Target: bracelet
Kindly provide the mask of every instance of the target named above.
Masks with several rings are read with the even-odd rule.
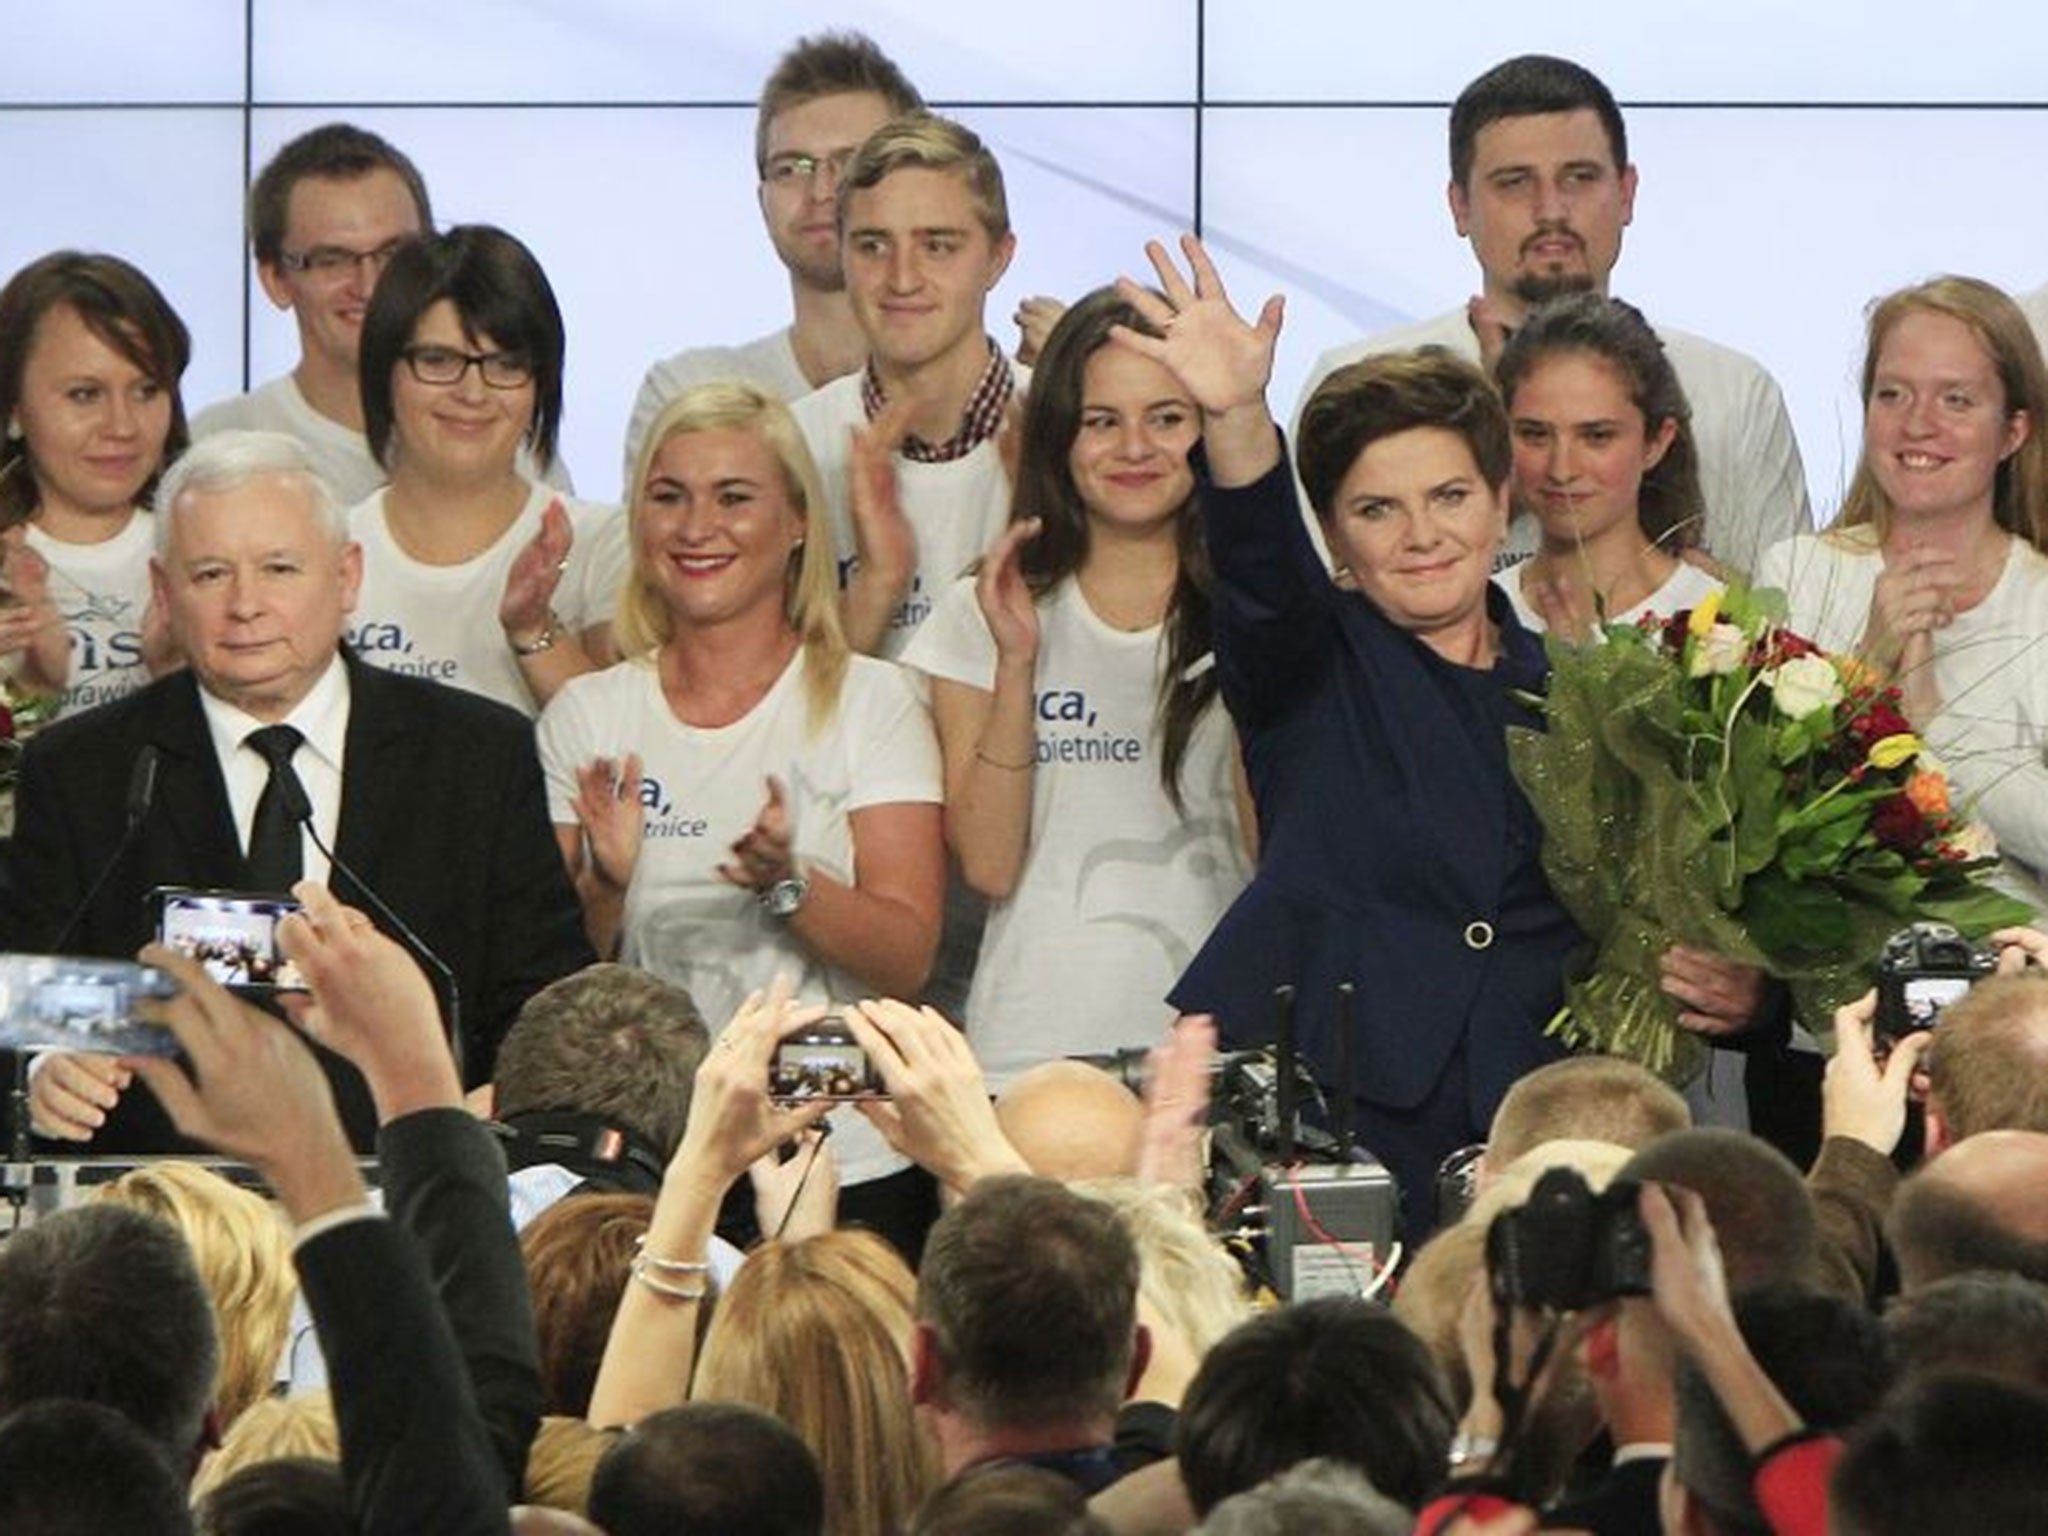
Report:
[[[1011,763],[1000,760],[989,755],[978,743],[973,753],[977,759],[990,766],[1003,771],[1014,772],[1029,772],[1035,765],[1035,760],[1028,760],[1023,763]]]
[[[507,641],[515,655],[523,658],[539,655],[551,649],[560,637],[562,632],[560,620],[550,607],[543,628],[539,635],[530,641],[522,642],[507,635]]]
[[[694,1286],[675,1285],[652,1272],[652,1265],[644,1254],[632,1259],[628,1269],[631,1277],[654,1292],[677,1300],[697,1302],[705,1298],[708,1288],[701,1278]]]
[[[662,1258],[645,1252],[645,1234],[634,1238],[635,1264],[642,1264],[667,1273],[688,1274],[705,1274],[709,1272],[709,1263]]]

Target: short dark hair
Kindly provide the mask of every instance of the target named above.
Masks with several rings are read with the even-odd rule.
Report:
[[[1491,68],[1467,85],[1453,104],[1449,124],[1450,167],[1453,183],[1467,188],[1479,131],[1500,119],[1593,110],[1601,120],[1618,171],[1629,164],[1625,124],[1617,102],[1608,87],[1589,70],[1573,62],[1548,55],[1530,54],[1514,57]]]
[[[150,501],[163,467],[185,450],[191,441],[179,384],[192,356],[189,329],[150,278],[128,261],[109,255],[61,249],[23,266],[0,291],[0,424],[14,421],[20,404],[26,365],[41,322],[53,309],[69,306],[100,341],[106,343],[168,395],[172,412],[161,459],[138,493],[138,503]],[[0,439],[0,528],[21,520],[33,510],[40,496],[30,473],[30,444],[10,435]]]
[[[1074,1481],[1046,1468],[1019,1462],[995,1461],[968,1467],[931,1495],[918,1510],[905,1536],[1109,1536],[1109,1527],[1089,1511],[1087,1495]]]
[[[1316,1457],[1331,1457],[1360,1469],[1381,1493],[1415,1508],[1441,1483],[1457,1417],[1446,1385],[1427,1346],[1392,1314],[1352,1297],[1324,1297],[1285,1306],[1243,1323],[1208,1352],[1187,1391],[1175,1427],[1175,1450],[1190,1500],[1200,1515],[1230,1495],[1255,1487],[1289,1466]]]
[[[2048,1501],[2048,1395],[2007,1382],[1964,1375],[1934,1377],[1903,1392],[1851,1435],[1832,1476],[1829,1494],[1830,1529],[1851,1536],[1919,1536],[1936,1531],[2006,1532],[2038,1529]]]
[[[394,427],[393,374],[423,314],[441,299],[453,302],[469,342],[486,335],[502,350],[523,355],[532,365],[536,405],[528,439],[535,457],[543,466],[553,459],[563,407],[563,378],[566,336],[562,314],[546,274],[529,248],[501,228],[481,224],[460,226],[401,245],[377,283],[363,325],[359,382],[368,442],[379,462],[389,469]]]
[[[1904,1381],[1944,1372],[1966,1371],[2048,1390],[2048,1286],[2014,1273],[1967,1272],[1936,1281],[1892,1300],[1883,1320]]]
[[[1891,1357],[1880,1323],[1863,1308],[1840,1298],[1789,1287],[1772,1287],[1747,1294],[1734,1303],[1738,1328],[1757,1363],[1811,1429],[1837,1433],[1861,1418],[1882,1398],[1892,1379]],[[1707,1380],[1689,1360],[1678,1362],[1673,1472],[1680,1484],[1708,1509],[1724,1536],[1768,1536],[1772,1529],[1757,1507],[1752,1490],[1754,1462]]]
[[[931,1228],[918,1277],[916,1315],[932,1332],[934,1349],[953,1403],[963,1416],[985,1428],[1029,1428],[1115,1413],[1122,1399],[1134,1348],[1139,1262],[1134,1242],[1115,1211],[1045,1178],[1013,1175],[984,1179]]]
[[[1719,1242],[1730,1290],[1735,1294],[1769,1285],[1810,1285],[1818,1283],[1820,1255],[1818,1220],[1811,1195],[1799,1173],[1783,1153],[1758,1137],[1721,1127],[1696,1127],[1664,1135],[1638,1151],[1615,1177],[1675,1185],[1692,1190],[1703,1202]]]
[[[188,1468],[196,1452],[212,1397],[219,1350],[210,1299],[184,1238],[166,1221],[117,1204],[97,1203],[58,1212],[14,1234],[0,1250],[0,1414],[46,1399],[67,1398],[98,1403],[122,1413],[148,1435],[171,1464]]]
[[[1643,419],[1646,436],[1654,436],[1666,421],[1674,423],[1674,436],[1658,462],[1642,475],[1638,497],[1638,524],[1645,539],[1672,554],[1700,543],[1707,517],[1690,405],[1662,341],[1639,310],[1621,299],[1584,291],[1552,298],[1530,312],[1509,340],[1496,365],[1495,374],[1512,423],[1516,390],[1538,363],[1560,356],[1580,355],[1602,361],[1617,373],[1626,394]]]
[[[1684,1098],[1660,1078],[1634,1062],[1613,1056],[1590,1055],[1565,1058],[1536,1068],[1520,1077],[1508,1090],[1494,1113],[1488,1135],[1488,1164],[1502,1170],[1539,1144],[1563,1138],[1596,1140],[1636,1149],[1669,1132],[1688,1128],[1693,1120]]]
[[[285,144],[260,171],[250,189],[247,210],[248,233],[253,255],[260,264],[276,266],[280,258],[287,229],[291,193],[300,181],[310,178],[351,181],[379,169],[390,169],[402,179],[413,201],[423,234],[434,228],[430,200],[422,175],[408,157],[377,134],[346,123],[331,123],[305,132]]]
[[[770,1413],[735,1403],[697,1402],[651,1414],[618,1440],[599,1461],[590,1486],[589,1518],[611,1536],[817,1536],[823,1526],[823,1492],[813,1456],[795,1432]]]
[[[695,1074],[708,1045],[709,1033],[688,991],[638,968],[601,962],[556,980],[529,997],[499,1048],[494,1071],[496,1114],[501,1118],[537,1111],[574,1112],[594,1116],[637,1134],[665,1161],[680,1145],[688,1117]]]
[[[1513,464],[1506,414],[1495,386],[1481,369],[1441,347],[1427,346],[1415,350],[1377,355],[1336,369],[1322,381],[1302,410],[1296,448],[1297,470],[1318,519],[1330,518],[1341,483],[1360,455],[1375,442],[1417,428],[1435,428],[1462,437],[1490,489],[1506,484]]]
[[[766,173],[768,131],[774,118],[793,107],[825,96],[872,93],[883,97],[893,118],[925,109],[925,102],[916,87],[872,39],[857,31],[823,33],[799,39],[779,60],[762,87],[758,106],[756,132],[756,172]]]
[[[358,1529],[350,1507],[347,1486],[338,1463],[313,1457],[285,1457],[249,1464],[217,1484],[195,1507],[197,1536],[353,1536]]]
[[[0,1529],[12,1536],[97,1536],[116,1531],[125,1536],[183,1536],[193,1530],[183,1478],[166,1463],[158,1446],[124,1414],[99,1404],[55,1399],[31,1405],[0,1419]]]
[[[1995,1201],[1938,1175],[1939,1160],[1901,1183],[1885,1223],[1886,1234],[1899,1262],[1902,1281],[1909,1291],[1951,1275],[1983,1270],[2008,1272],[2048,1284],[2048,1238],[2028,1236],[2003,1223]]]

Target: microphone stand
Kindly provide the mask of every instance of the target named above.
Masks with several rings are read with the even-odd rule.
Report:
[[[35,1183],[35,1161],[30,1119],[29,1067],[30,1055],[25,1049],[14,1053],[13,1081],[10,1096],[10,1142],[7,1161],[0,1169],[0,1196],[10,1209],[8,1236],[25,1225],[24,1214]]]

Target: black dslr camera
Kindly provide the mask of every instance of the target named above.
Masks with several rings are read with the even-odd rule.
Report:
[[[1575,1169],[1553,1168],[1540,1175],[1526,1204],[1498,1214],[1487,1231],[1486,1254],[1491,1291],[1496,1306],[1576,1311],[1616,1297],[1648,1295],[1651,1289],[1651,1241],[1638,1213],[1638,1183],[1619,1179],[1597,1194]]]
[[[1996,947],[1974,944],[1949,925],[1936,922],[1920,922],[1894,933],[1887,940],[1878,960],[1876,1032],[1880,1040],[1895,1041],[1910,1033],[1936,1027],[1946,1007],[1964,995],[1975,982],[1997,971]]]

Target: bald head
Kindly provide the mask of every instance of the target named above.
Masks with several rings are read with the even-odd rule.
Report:
[[[1110,1074],[1084,1063],[1060,1060],[1040,1064],[1017,1077],[996,1101],[996,1115],[1005,1134],[1034,1173],[1065,1182],[1136,1174],[1144,1108],[1137,1096]]]
[[[1910,1291],[1947,1276],[1973,1270],[2005,1271],[2048,1282],[2048,1133],[1995,1129],[1969,1137],[1924,1166],[1901,1186],[1887,1225],[1899,1262],[1904,1288]]]

